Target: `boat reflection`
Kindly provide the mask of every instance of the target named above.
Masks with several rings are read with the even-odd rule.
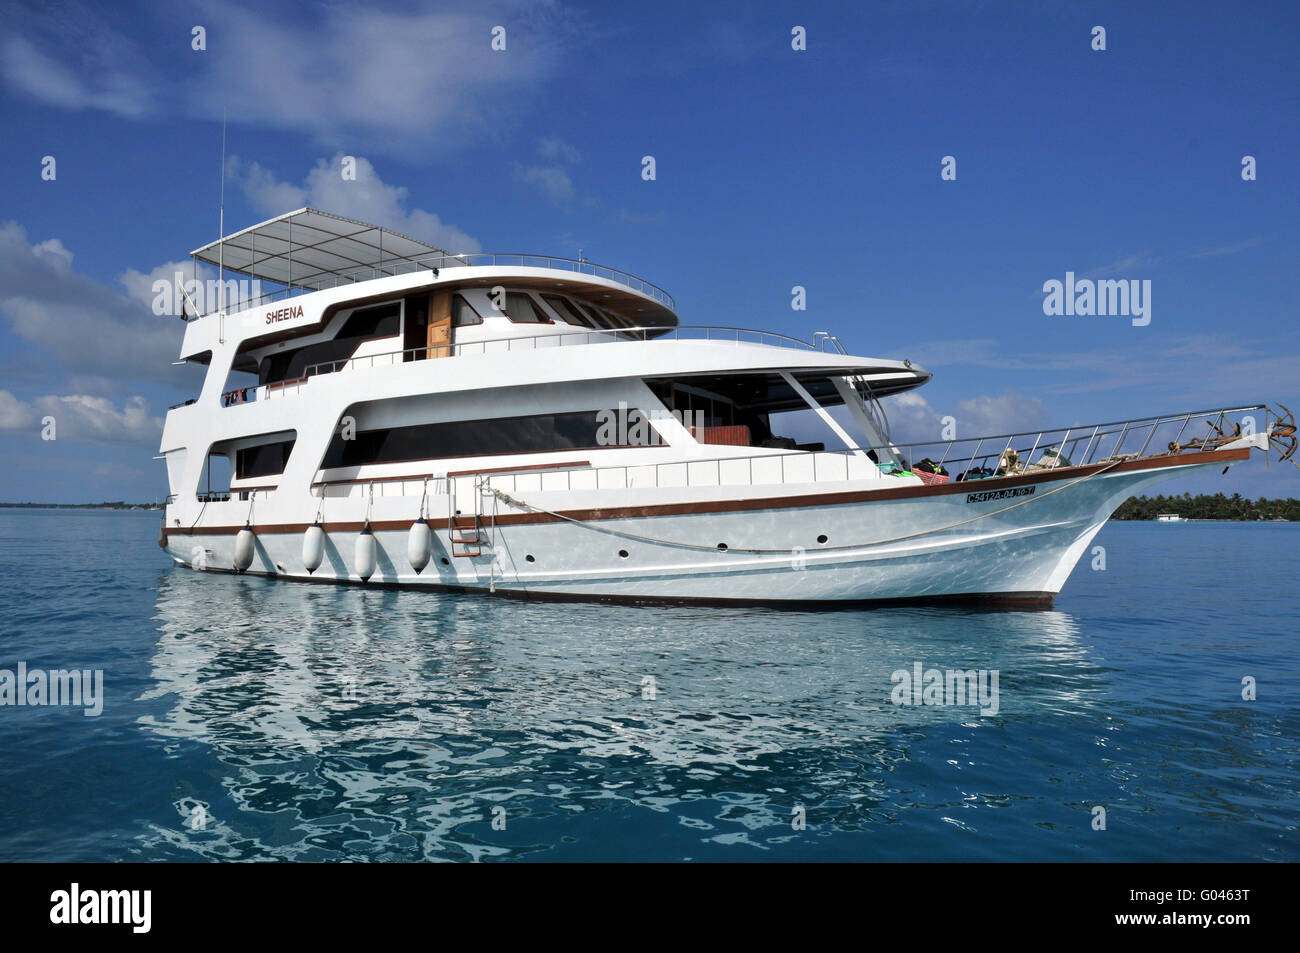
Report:
[[[549,849],[545,821],[627,806],[679,814],[682,828],[719,826],[689,806],[707,801],[749,836],[765,823],[788,825],[790,802],[820,802],[837,826],[858,827],[880,820],[893,802],[891,766],[906,757],[915,738],[938,727],[966,734],[1043,711],[1081,712],[1107,694],[1108,672],[1081,646],[1076,621],[1062,612],[980,613],[920,608],[830,612],[532,603],[468,596],[306,585],[176,571],[160,576],[156,620],[160,634],[151,667],[157,687],[142,699],[163,701],[163,714],[142,719],[145,728],[173,744],[207,745],[228,804],[202,804],[214,820],[201,837],[155,827],[150,837],[193,855],[292,859],[479,858]],[[891,702],[891,673],[920,662],[926,667],[999,670],[1000,713],[983,720],[975,707],[900,707]],[[492,808],[505,807],[512,836],[492,836]],[[182,821],[192,805],[177,802]]]

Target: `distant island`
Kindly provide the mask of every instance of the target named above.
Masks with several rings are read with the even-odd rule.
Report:
[[[66,503],[0,502],[0,508],[48,508],[71,509],[100,509],[123,510],[163,510],[164,504],[160,503],[128,503],[121,501],[86,503],[70,504]]]
[[[1300,521],[1300,500],[1292,498],[1270,500],[1262,497],[1257,500],[1251,500],[1234,493],[1231,497],[1221,494],[1192,496],[1186,493],[1180,496],[1130,497],[1112,515],[1113,520],[1155,520],[1158,514],[1174,514],[1190,520],[1277,521]]]

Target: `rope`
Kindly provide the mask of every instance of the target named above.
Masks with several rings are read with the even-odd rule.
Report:
[[[943,532],[1009,511],[1032,502],[1043,499],[1100,475],[1125,461],[1115,460],[1096,471],[1078,478],[1039,496],[1034,496],[1002,508],[937,528],[870,542],[837,546],[819,547],[817,551],[837,551],[859,549],[903,541]],[[613,529],[563,515],[526,502],[490,486],[488,490],[499,499],[510,505],[548,515],[583,527],[593,531],[628,539],[691,550],[717,552],[717,547],[651,537]],[[794,550],[729,547],[727,551],[761,555],[792,555]]]

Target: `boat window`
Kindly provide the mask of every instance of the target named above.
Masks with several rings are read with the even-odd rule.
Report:
[[[522,293],[507,293],[505,313],[511,321],[517,323],[553,323],[538,310],[529,295]]]
[[[395,302],[388,304],[356,311],[346,320],[334,340],[385,337],[396,335],[399,329],[401,309],[400,303]]]
[[[483,319],[466,299],[458,294],[453,298],[452,313],[453,326],[458,327],[481,324]]]
[[[601,318],[609,328],[616,330],[624,330],[638,326],[634,320],[600,308]],[[629,336],[635,336],[635,331],[634,333]]]
[[[358,346],[366,340],[394,336],[399,333],[401,309],[401,302],[392,302],[356,311],[348,317],[334,338],[295,349],[281,351],[263,358],[259,366],[259,384],[270,384],[300,379],[311,365],[324,364],[315,371],[323,374],[333,370],[329,363],[345,360],[353,354]]]
[[[236,451],[236,479],[282,474],[286,466],[295,441],[291,440],[243,448]]]
[[[592,326],[601,329],[611,329],[611,325],[600,309],[588,303],[584,302],[579,306],[577,302],[573,302],[575,308],[579,308],[584,313],[588,315]]]
[[[542,295],[544,301],[567,323],[577,326],[591,328],[598,326],[568,300],[560,296],[548,295]]]
[[[587,411],[506,418],[460,421],[361,431],[348,441],[336,432],[321,464],[323,468],[346,467],[445,458],[501,455],[639,445],[663,439],[629,426],[611,428],[608,412]],[[629,411],[629,419],[638,419],[639,411]]]

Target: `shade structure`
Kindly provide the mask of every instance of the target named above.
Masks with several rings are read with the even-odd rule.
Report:
[[[422,240],[382,227],[306,207],[264,221],[192,251],[193,258],[235,273],[288,286],[317,290],[338,284],[339,280],[357,280],[396,265],[428,259],[433,267],[449,253]]]

